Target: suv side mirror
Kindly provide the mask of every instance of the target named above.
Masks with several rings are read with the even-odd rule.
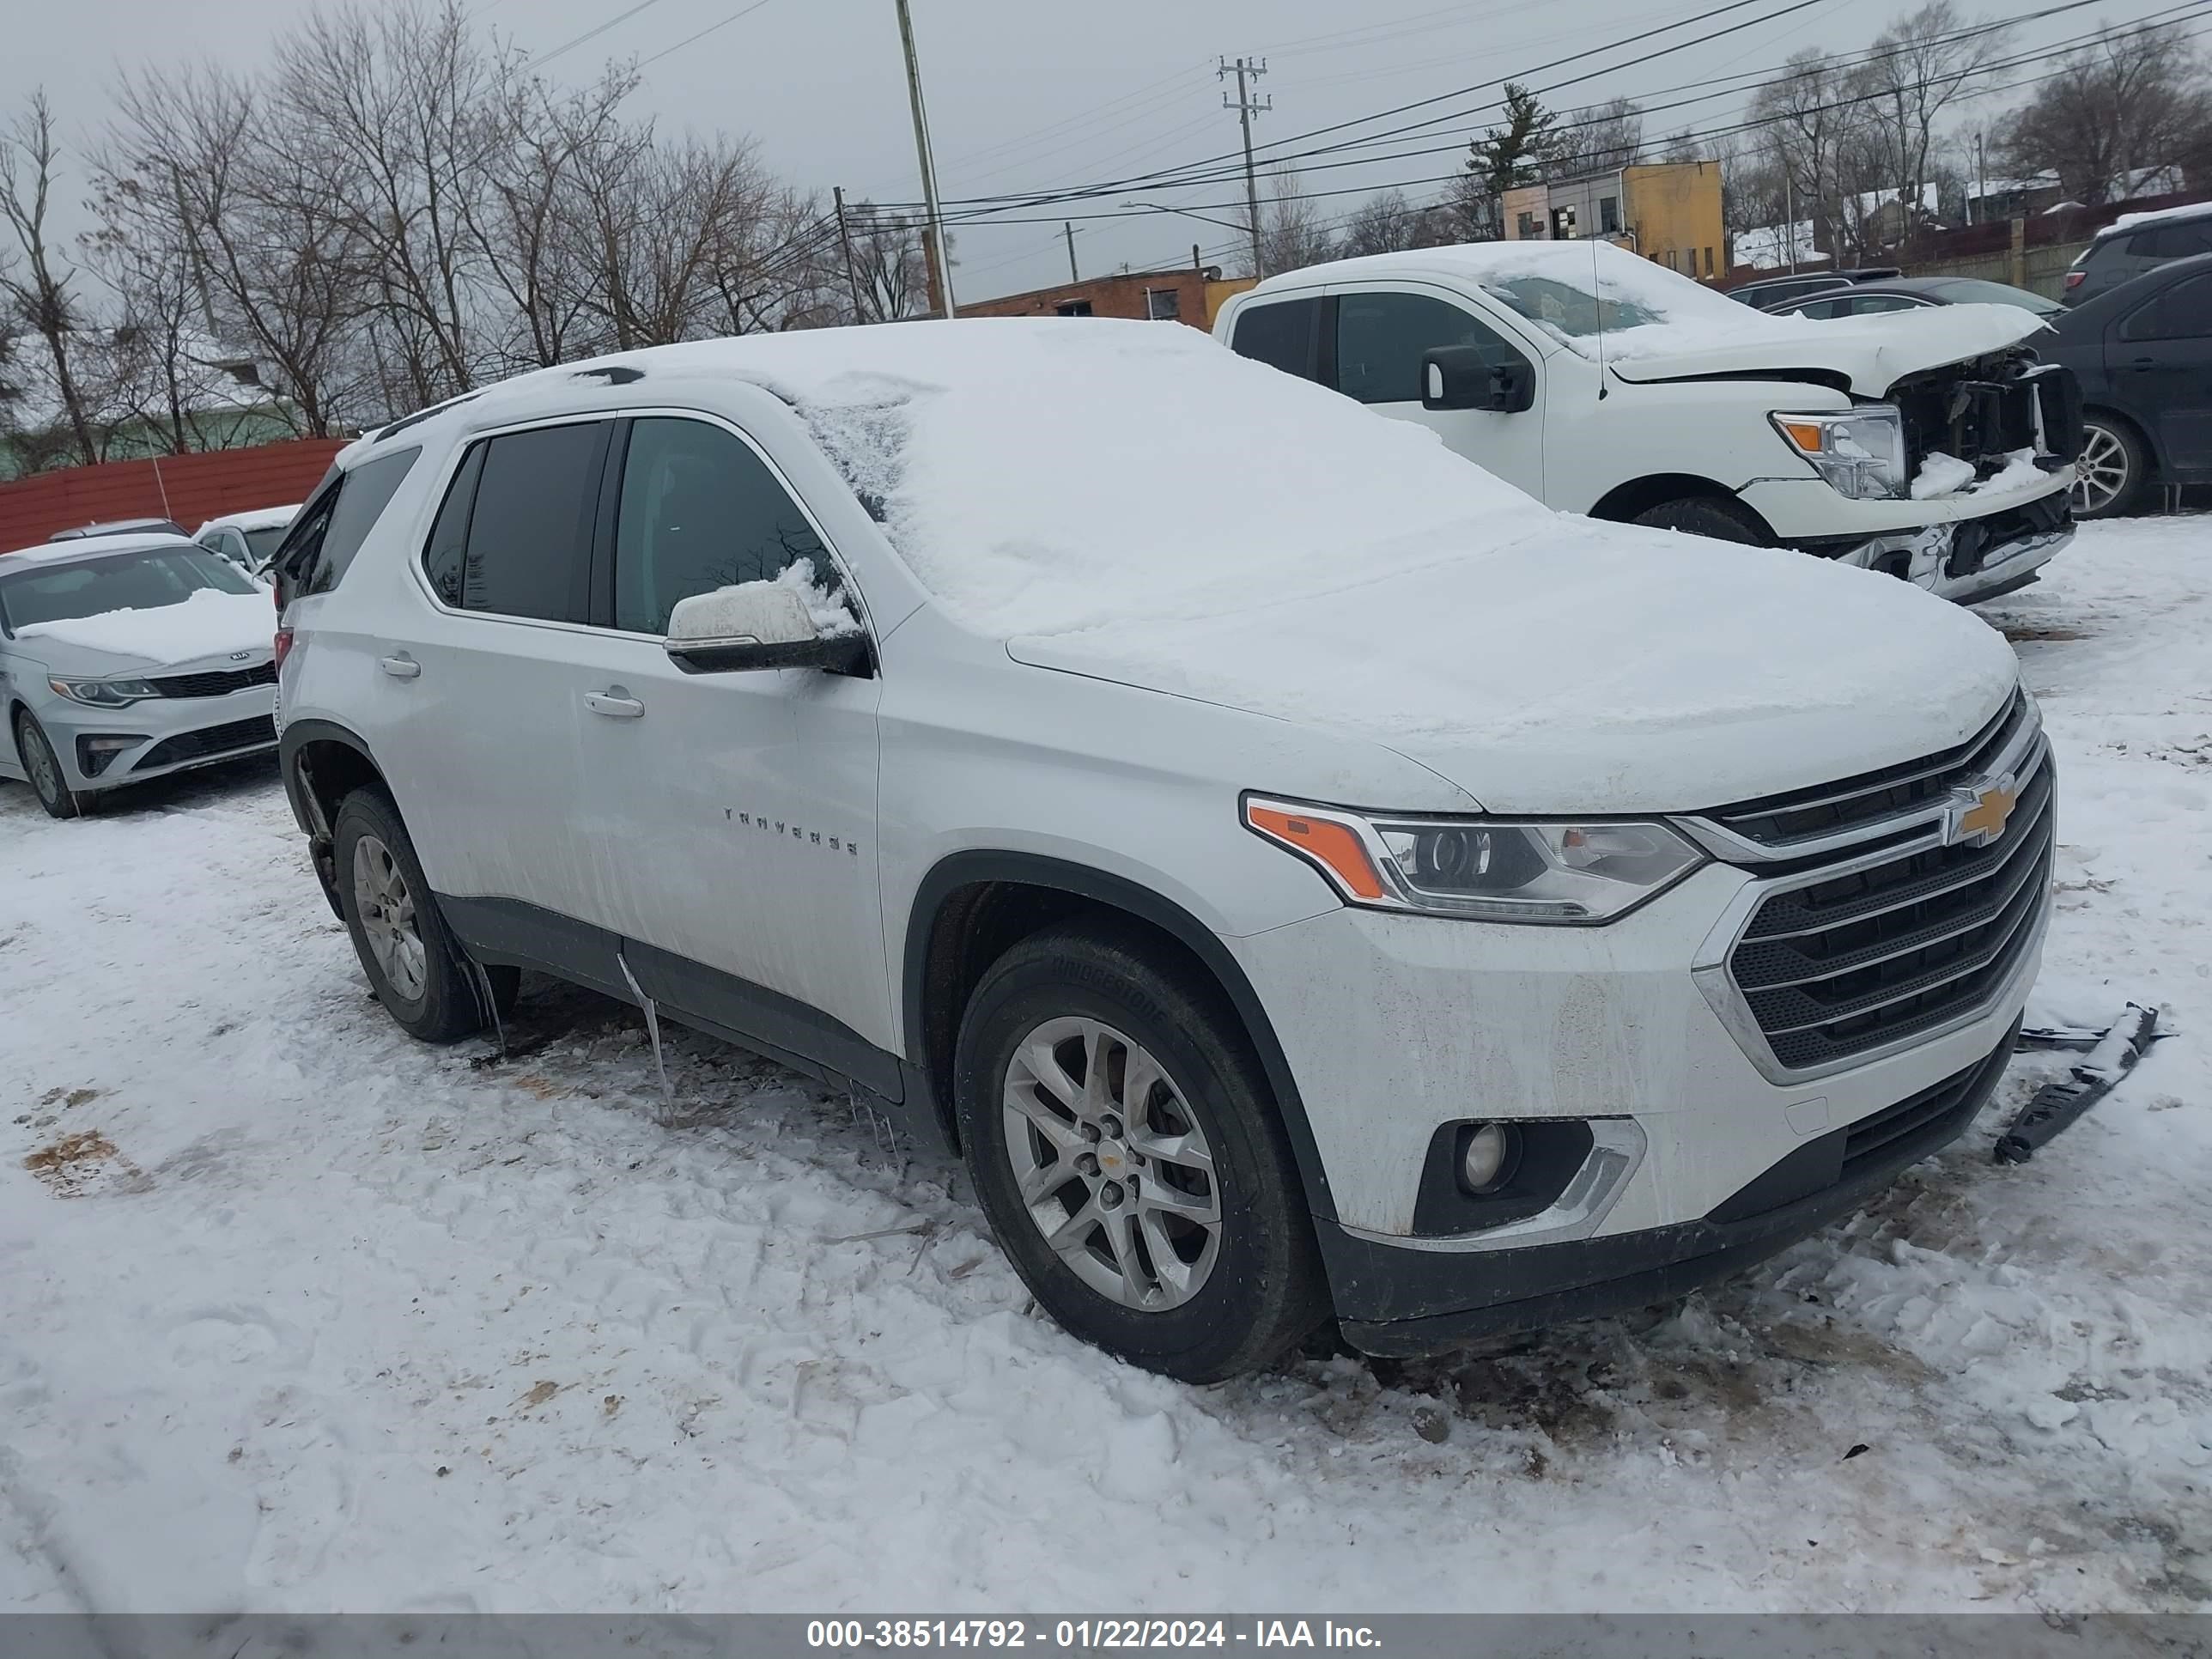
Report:
[[[1424,354],[1421,366],[1423,408],[1431,410],[1480,410],[1498,412],[1519,412],[1533,406],[1534,392],[1534,371],[1524,361],[1493,363],[1480,347],[1462,345],[1435,348]]]
[[[683,599],[672,609],[664,647],[670,659],[686,673],[742,672],[791,668],[811,668],[846,673],[866,672],[869,659],[866,635],[856,628],[848,633],[823,634],[798,591],[784,582],[761,579]]]

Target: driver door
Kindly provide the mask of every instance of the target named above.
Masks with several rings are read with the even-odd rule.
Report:
[[[1543,500],[1547,480],[1543,437],[1545,372],[1541,362],[1447,291],[1401,284],[1332,287],[1323,313],[1324,351],[1333,343],[1336,389],[1386,415],[1435,429],[1453,451],[1536,498]],[[1421,404],[1421,361],[1427,350],[1447,346],[1475,346],[1492,367],[1520,363],[1531,377],[1536,393],[1529,407],[1516,411],[1425,410]]]

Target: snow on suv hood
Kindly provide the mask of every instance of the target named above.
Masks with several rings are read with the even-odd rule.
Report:
[[[1607,358],[1616,377],[1637,383],[1723,375],[1735,377],[1795,370],[1824,370],[1844,374],[1856,394],[1877,398],[1905,376],[2003,349],[2048,327],[2043,319],[2021,307],[1998,304],[1970,304],[1923,308],[1838,319],[1773,319],[1778,322],[1803,322],[1806,327],[1735,341],[1724,340]]]
[[[1526,539],[1476,550],[1440,544],[1430,568],[1213,616],[1011,641],[1016,659],[1363,735],[1431,767],[1492,811],[1536,813],[1694,811],[1847,776],[1963,742],[1997,712],[2017,680],[2016,661],[2002,636],[1968,613],[1894,579],[1787,550],[1756,549],[1559,516]]]
[[[684,376],[744,377],[792,404],[948,619],[1036,667],[1082,673],[1352,733],[1415,757],[1498,809],[1563,812],[1707,807],[1909,760],[1967,737],[1993,714],[2017,678],[2009,647],[1978,620],[1904,583],[1784,550],[1755,550],[1559,515],[1448,451],[1435,434],[1232,353],[1185,325],[1098,319],[981,319],[756,336],[635,352],[615,359],[678,396]],[[526,407],[538,376],[481,395]]]

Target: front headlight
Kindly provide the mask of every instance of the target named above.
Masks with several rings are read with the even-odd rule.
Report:
[[[161,696],[159,690],[146,680],[128,678],[101,680],[85,680],[53,678],[47,683],[55,692],[78,702],[105,708],[113,708]]]
[[[1248,796],[1243,821],[1254,832],[1315,865],[1350,904],[1497,921],[1562,924],[1603,923],[1620,917],[1665,890],[1704,862],[1704,855],[1669,828],[1659,823],[1596,820],[1583,822],[1419,819],[1363,814]]]
[[[1772,413],[1769,417],[1783,439],[1840,494],[1850,499],[1904,498],[1910,493],[1902,413],[1893,405],[1875,404],[1833,414]]]

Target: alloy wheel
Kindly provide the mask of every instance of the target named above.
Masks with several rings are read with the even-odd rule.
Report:
[[[2086,516],[2102,511],[2130,488],[2130,464],[2127,450],[2118,436],[2108,428],[2094,423],[2085,427],[2081,450],[2076,464],[2076,481],[2072,493],[2075,512]]]
[[[356,842],[352,862],[353,896],[362,933],[380,969],[392,989],[405,1000],[415,1001],[423,996],[428,977],[427,951],[417,922],[415,901],[404,872],[384,841],[374,835],[363,835]]]
[[[1023,1206],[1048,1245],[1085,1285],[1120,1305],[1149,1313],[1178,1307],[1202,1290],[1219,1257],[1224,1221],[1212,1152],[1181,1090],[1150,1052],[1099,1020],[1069,1015],[1037,1024],[1016,1047],[1002,1082],[1004,1143]]]

